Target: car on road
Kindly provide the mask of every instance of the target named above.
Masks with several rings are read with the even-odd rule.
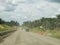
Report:
[[[29,29],[27,27],[26,32],[29,32]]]

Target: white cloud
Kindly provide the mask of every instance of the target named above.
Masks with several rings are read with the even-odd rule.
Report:
[[[4,11],[1,13],[0,14],[4,15],[7,14],[5,17],[8,15],[9,16],[11,17],[8,19],[12,20],[10,19],[16,20],[21,23],[24,21],[31,20],[40,19],[38,18],[45,17],[55,17],[53,16],[57,13],[60,13],[60,4],[58,3],[54,3],[43,0],[7,0],[2,2],[0,1],[1,2],[0,5],[0,11]],[[4,3],[3,4],[3,2],[4,2]],[[8,4],[7,5],[7,3],[8,3]],[[2,4],[2,5],[1,6],[1,4]],[[7,11],[6,12],[6,10],[7,10]],[[3,14],[4,13],[6,14]],[[2,17],[3,17],[3,16],[2,15]],[[5,19],[5,18],[4,17],[4,19]],[[6,19],[7,19],[7,18],[6,17]]]

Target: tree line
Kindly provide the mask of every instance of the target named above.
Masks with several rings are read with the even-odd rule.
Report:
[[[9,26],[19,26],[19,23],[17,21],[13,21],[13,20],[9,22],[5,21],[0,18],[0,24],[5,24]]]
[[[43,29],[44,30],[50,30],[59,29],[60,27],[60,14],[58,14],[58,16],[57,14],[55,18],[48,18],[42,17],[41,19],[33,21],[29,21],[23,22],[22,26],[25,26],[31,28],[39,27]]]

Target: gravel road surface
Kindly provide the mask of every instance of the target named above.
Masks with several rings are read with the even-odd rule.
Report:
[[[60,39],[57,39],[46,36],[43,36],[35,33],[23,31],[22,30],[18,30],[12,34],[3,40],[4,41],[0,43],[0,45],[60,45]]]

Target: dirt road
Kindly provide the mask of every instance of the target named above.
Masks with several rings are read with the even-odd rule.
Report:
[[[0,45],[60,45],[60,40],[58,39],[53,38],[45,36],[42,36],[38,34],[30,32],[22,31],[23,30],[19,30],[13,33],[13,34],[8,37],[4,39],[2,43],[0,43]]]

